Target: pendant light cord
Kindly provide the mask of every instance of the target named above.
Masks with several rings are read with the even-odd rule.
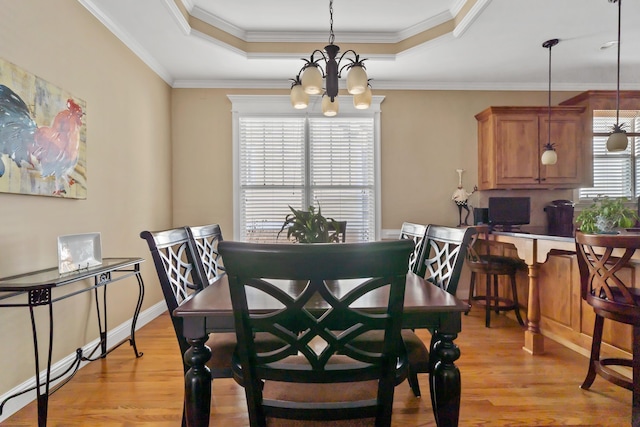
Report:
[[[548,82],[548,144],[551,144],[551,59],[552,57],[551,52],[553,45],[554,44],[550,44],[549,47],[549,59]]]
[[[618,31],[617,35],[618,39],[617,50],[617,87],[616,110],[616,123],[619,127],[620,96],[620,67],[621,33],[621,4],[622,0],[618,0]]]

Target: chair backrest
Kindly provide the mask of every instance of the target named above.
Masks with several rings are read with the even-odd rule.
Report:
[[[414,246],[413,241],[399,240],[349,244],[258,244],[224,241],[219,246],[228,274],[238,343],[236,368],[243,381],[252,425],[263,425],[265,417],[326,420],[375,417],[383,425],[389,425],[399,351],[402,346],[400,333],[408,258]],[[332,403],[273,401],[262,398],[263,382],[269,380],[288,383],[349,383],[378,380],[377,398],[356,401],[346,405],[344,401]],[[352,340],[372,329],[385,330],[382,353],[362,351]],[[280,350],[259,354],[252,339],[255,331],[270,333],[286,342]],[[366,296],[384,299],[385,313],[369,313],[351,307],[352,303]],[[252,301],[276,300],[283,308],[255,313]],[[346,279],[357,279],[360,284],[345,294]],[[299,355],[291,357],[292,351]]]
[[[415,270],[428,280],[449,293],[455,295],[462,267],[465,260],[465,255],[472,236],[477,232],[474,227],[459,228],[429,224],[422,244],[423,248]]]
[[[581,295],[596,311],[600,309],[619,314],[625,318],[613,318],[617,320],[629,323],[629,318],[640,318],[640,307],[638,303],[640,299],[640,291],[631,284],[626,285],[621,274],[626,269],[628,273],[632,267],[629,262],[635,251],[640,248],[640,240],[637,236],[627,235],[585,234],[578,231],[575,238],[576,242],[576,248],[581,284]]]
[[[195,247],[185,227],[154,232],[146,231],[140,232],[140,237],[146,240],[149,247],[163,293],[172,321],[182,355],[190,347],[182,335],[182,318],[173,316],[173,311],[193,294],[203,289],[205,285],[203,278],[203,273]]]
[[[332,228],[334,228],[338,237],[338,240],[343,243],[346,241],[346,231],[347,221],[335,221],[335,223],[331,223],[336,225]]]
[[[218,245],[223,239],[221,229],[218,224],[211,224],[207,225],[186,227],[187,231],[192,239],[200,257],[202,266],[204,269],[204,275],[210,284],[217,280],[224,272],[224,267],[218,249]]]
[[[416,269],[418,266],[417,262],[419,259],[423,241],[427,226],[425,225],[408,222],[404,222],[402,225],[399,238],[402,239],[409,239],[413,241],[415,245],[414,249],[409,260],[409,270],[424,277],[424,271],[421,272]]]

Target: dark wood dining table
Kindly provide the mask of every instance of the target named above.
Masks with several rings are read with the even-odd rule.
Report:
[[[430,282],[412,273],[407,274],[403,320],[403,327],[409,329],[428,328],[432,333],[432,357],[434,369],[430,375],[430,384],[435,419],[439,427],[458,426],[460,405],[460,372],[454,362],[460,357],[460,351],[454,342],[461,329],[461,315],[468,310],[468,305]],[[185,374],[185,407],[188,427],[200,427],[209,426],[212,378],[205,364],[211,357],[211,351],[205,344],[209,333],[234,331],[234,321],[227,277],[223,274],[218,281],[193,296],[174,311],[174,315],[183,318],[183,334],[191,347],[185,352],[184,359],[190,367]],[[357,301],[357,306],[363,310],[375,312],[386,310],[386,300],[381,293]],[[350,291],[358,282],[340,280],[332,291],[339,297]],[[278,308],[273,300],[251,302],[257,313],[262,306],[266,312]],[[299,284],[283,280],[283,286],[294,292]],[[328,308],[319,302],[308,309],[321,311]]]

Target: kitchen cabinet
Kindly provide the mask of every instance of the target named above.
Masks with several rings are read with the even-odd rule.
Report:
[[[480,190],[499,189],[541,189],[550,188],[563,189],[580,187],[589,180],[586,174],[590,169],[587,164],[590,157],[584,154],[591,147],[585,147],[585,141],[583,137],[582,114],[586,108],[580,106],[560,106],[551,108],[551,142],[555,144],[558,160],[555,165],[541,165],[540,157],[548,140],[548,107],[490,107],[475,116],[478,123],[478,186]]]

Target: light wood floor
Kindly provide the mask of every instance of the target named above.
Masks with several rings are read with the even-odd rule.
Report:
[[[456,342],[463,353],[457,363],[462,373],[462,398],[460,426],[626,426],[630,424],[631,393],[598,377],[589,392],[579,388],[586,372],[588,359],[549,340],[545,340],[547,354],[533,357],[522,350],[523,334],[516,322],[502,315],[492,320],[492,329],[485,329],[483,314],[475,307],[470,315],[463,318],[463,330]],[[165,314],[141,329],[137,336],[138,346],[145,355],[137,360],[128,346],[124,345],[110,354],[106,359],[88,364],[73,379],[50,398],[48,426],[89,426],[110,427],[121,426],[174,427],[180,425],[183,383],[181,363],[169,317]],[[211,426],[239,427],[248,425],[243,390],[231,380],[214,380]],[[400,384],[395,395],[393,418],[393,426],[435,426],[428,392],[427,375],[420,375],[424,399],[414,399],[406,383]],[[32,403],[4,422],[2,426],[36,426],[36,405]]]

